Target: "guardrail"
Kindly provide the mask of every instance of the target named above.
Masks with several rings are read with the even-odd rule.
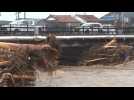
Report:
[[[28,27],[30,26],[22,27],[16,27],[10,26],[8,27],[0,27],[0,35],[12,35],[10,36],[15,35],[22,35],[26,36],[25,35],[29,36],[36,35],[47,35],[49,33],[55,33],[57,35],[62,36],[83,35],[123,35],[121,34],[129,35],[133,35],[134,33],[134,27],[117,28],[108,28],[110,27],[104,28],[89,28],[85,27],[81,28],[75,27],[67,27],[69,28],[62,27],[58,28],[60,27],[52,27],[54,28],[46,27]]]

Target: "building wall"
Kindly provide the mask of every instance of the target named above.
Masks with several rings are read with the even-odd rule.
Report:
[[[68,31],[74,27],[79,27],[81,23],[67,23],[53,22],[47,22],[46,25],[48,31]]]
[[[68,27],[74,27],[77,26],[75,27],[80,26],[81,23],[73,23],[69,22],[71,23],[67,23],[55,22],[46,22],[45,26],[46,25],[48,27],[65,27],[63,28]]]

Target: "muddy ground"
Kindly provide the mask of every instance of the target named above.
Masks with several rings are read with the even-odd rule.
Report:
[[[34,87],[110,87],[108,86],[113,87],[129,87],[134,86],[134,61],[131,61],[124,65],[124,64],[117,65],[115,66],[105,66],[101,65],[85,66],[61,66],[62,68],[54,72],[52,76],[50,75],[46,72],[38,72],[38,78],[36,82]]]

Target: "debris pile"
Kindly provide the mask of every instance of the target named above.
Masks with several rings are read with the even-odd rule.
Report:
[[[56,66],[58,63],[58,51],[57,49],[52,47],[51,45],[47,44],[24,44],[10,43],[0,42],[0,86],[6,86],[4,87],[15,86],[24,86],[27,84],[31,84],[29,83],[36,80],[36,70],[49,71],[55,70]]]
[[[105,44],[102,46],[94,46],[94,47],[89,49],[84,55],[83,53],[83,58],[81,58],[85,60],[81,63],[84,65],[102,64],[103,65],[114,65],[124,63],[128,61],[133,59],[134,55],[132,51],[133,51],[132,48],[133,50],[133,46],[130,46],[123,43],[119,43],[116,39],[115,37],[114,39],[113,39],[109,42]]]

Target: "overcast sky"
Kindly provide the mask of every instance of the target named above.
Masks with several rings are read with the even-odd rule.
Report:
[[[104,15],[108,13],[109,12],[26,12],[26,17],[29,18],[46,18],[49,14],[60,15],[68,15],[83,14],[94,15],[99,18]],[[16,17],[15,12],[1,12],[0,20],[7,20],[12,21],[16,19]],[[20,17],[23,17],[23,13],[22,14],[21,12]]]

